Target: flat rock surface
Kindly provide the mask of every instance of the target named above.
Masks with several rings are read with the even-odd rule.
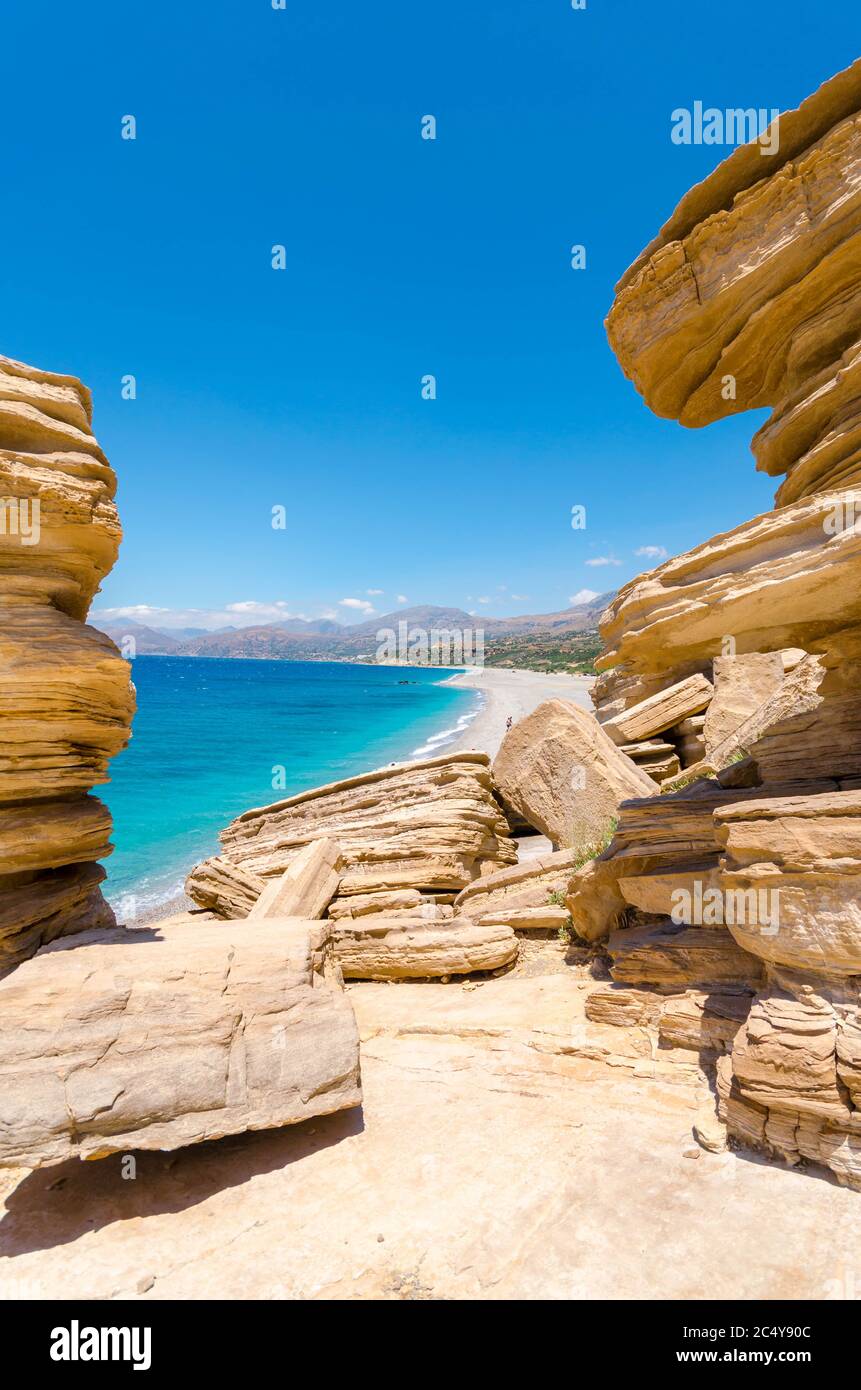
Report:
[[[362,1032],[363,1108],[275,1131],[237,1136],[174,1154],[139,1154],[135,1179],[123,1179],[120,1157],[0,1177],[0,1297],[62,1297],[72,1284],[81,1298],[527,1299],[550,1298],[826,1298],[857,1269],[861,1222],[859,1197],[826,1178],[731,1152],[689,1158],[702,1100],[694,1080],[667,1084],[643,1074],[658,1064],[636,1055],[645,1035],[640,1030],[597,1027],[584,1022],[583,1000],[597,984],[579,971],[530,978],[509,977],[472,985],[358,984],[348,988]],[[601,1041],[613,1036],[616,1050],[601,1061]]]

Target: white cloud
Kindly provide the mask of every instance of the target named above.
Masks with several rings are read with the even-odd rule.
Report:
[[[227,627],[243,627],[259,625],[291,618],[306,618],[304,613],[292,611],[286,601],[263,602],[246,600],[230,603],[219,609],[175,609],[145,604],[110,607],[97,610],[92,614],[93,622],[128,619],[166,631],[185,628],[198,628],[209,631]]]
[[[480,604],[487,604],[491,601],[488,596],[481,596],[476,600]]]
[[[569,605],[576,606],[586,604],[598,597],[598,593],[587,588],[583,588],[574,595],[569,598]]]
[[[261,619],[268,617],[277,618],[289,616],[298,616],[289,612],[289,605],[284,601],[276,601],[272,603],[266,603],[250,600],[229,603],[226,607],[227,613],[253,616]]]
[[[635,556],[656,559],[662,559],[667,558],[668,552],[666,548],[662,546],[652,545],[646,545],[638,548],[633,552]]]
[[[599,556],[584,560],[586,565],[592,567],[598,567],[610,565],[618,566],[622,562],[611,556]]]
[[[370,596],[380,596],[385,592],[381,589],[377,588],[370,588],[365,591]]]
[[[397,603],[402,605],[407,604],[409,600],[405,595],[399,594],[397,597]]]
[[[529,596],[515,593],[511,593],[511,598],[516,601],[528,601],[528,597]]]
[[[374,614],[375,610],[373,606],[369,601],[351,597],[347,597],[339,601],[339,606],[358,611],[368,615]]]

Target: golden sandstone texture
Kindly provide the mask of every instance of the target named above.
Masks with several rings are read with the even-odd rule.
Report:
[[[360,1104],[358,1029],[332,953],[328,924],[268,919],[259,921],[97,931],[49,946],[0,984],[0,1165],[37,1167],[73,1156],[95,1158],[131,1149],[171,1149],[242,1131],[278,1127]]]
[[[649,1018],[663,1038],[682,1035],[716,1061],[720,1111],[732,1135],[792,1163],[806,1159],[827,1165],[840,1181],[861,1188],[861,820],[861,377],[861,61],[828,82],[797,111],[781,116],[778,153],[764,157],[755,144],[738,150],[692,192],[620,283],[606,326],[620,363],[653,411],[699,427],[741,410],[768,406],[773,413],[752,440],[758,469],[783,479],[771,510],[632,581],[615,597],[600,623],[605,649],[594,694],[599,717],[611,735],[643,740],[658,733],[685,749],[682,774],[664,781],[663,794],[622,804],[618,833],[606,853],[575,875],[567,899],[576,928],[592,938],[607,933],[614,983],[586,1004],[592,1018]],[[702,725],[652,726],[642,713],[697,680],[714,684]]]
[[[247,902],[274,876],[280,876],[310,842],[329,837],[339,844],[343,865],[331,915],[337,916],[356,899],[417,889],[418,903],[457,893],[479,874],[516,863],[516,852],[503,811],[495,798],[488,755],[478,752],[463,752],[397,765],[318,788],[239,816],[221,833],[222,854],[196,867],[185,884],[193,901],[224,916],[243,916],[251,909]]]
[[[109,854],[110,815],[89,789],[107,780],[108,762],[128,741],[135,700],[128,667],[109,638],[84,623],[94,595],[116,560],[121,531],[114,500],[116,477],[92,433],[90,392],[76,378],[44,371],[0,356],[0,818],[0,977],[53,938],[114,921],[99,888],[105,872],[96,861]]]

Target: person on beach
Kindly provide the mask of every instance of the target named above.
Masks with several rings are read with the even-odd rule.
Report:
[[[510,730],[512,726],[513,720],[511,715],[509,715],[506,722],[506,732]]]

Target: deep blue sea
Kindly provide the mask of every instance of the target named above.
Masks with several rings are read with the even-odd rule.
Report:
[[[218,850],[217,832],[238,813],[315,786],[416,756],[431,756],[461,735],[480,707],[482,695],[442,683],[453,671],[332,663],[140,656],[132,663],[138,703],[130,746],[111,763],[111,783],[95,790],[113,811],[115,852],[105,861],[108,877],[105,892],[114,905],[134,893],[138,913],[170,899],[181,889],[184,876],[197,861]]]

